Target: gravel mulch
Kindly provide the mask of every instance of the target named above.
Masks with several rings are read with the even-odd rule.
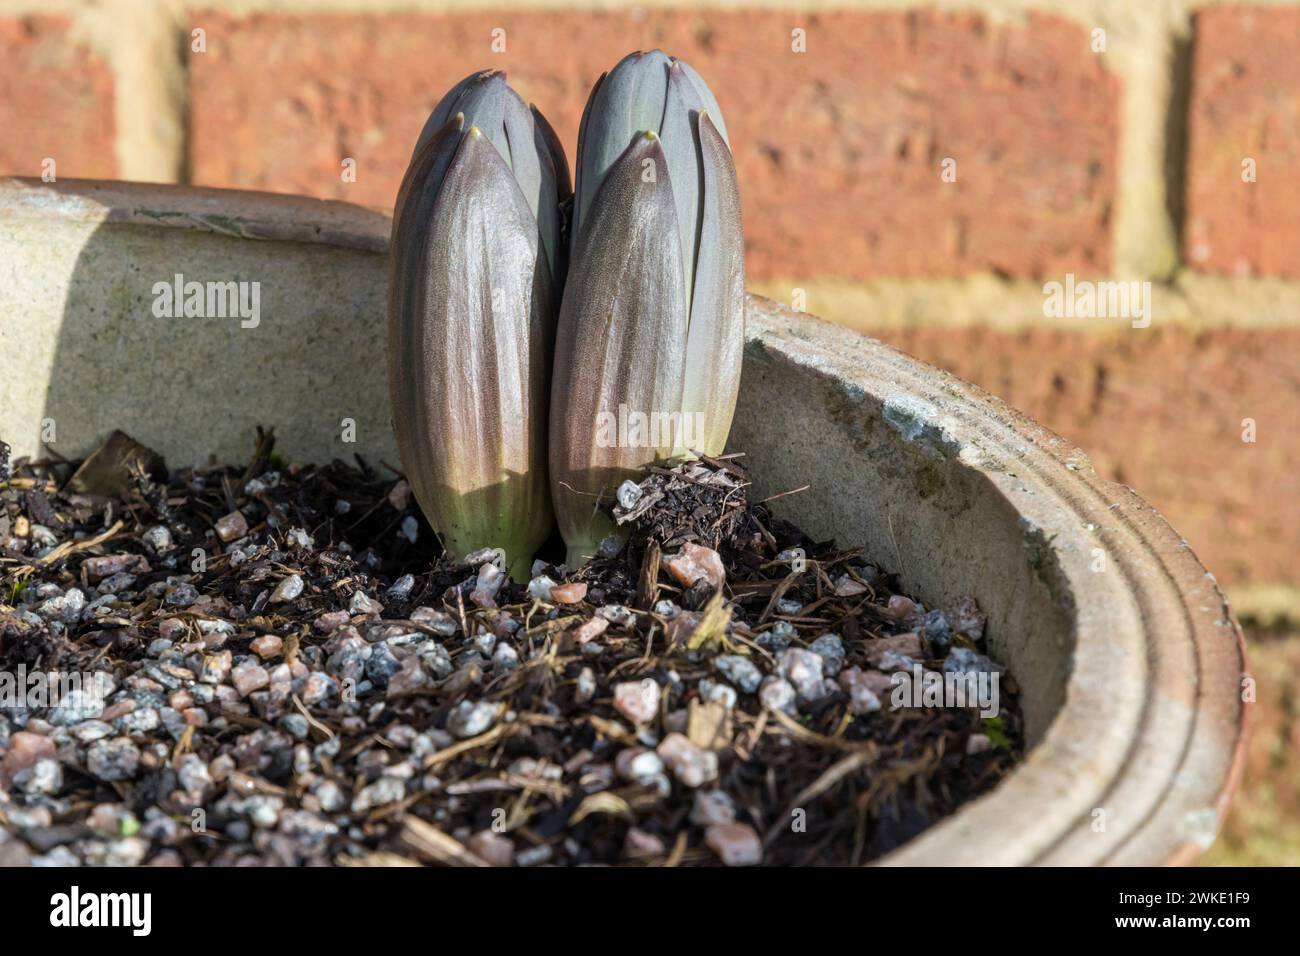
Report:
[[[118,432],[87,462],[0,460],[0,864],[304,865],[855,864],[878,858],[997,783],[1019,760],[1023,737],[1013,678],[985,656],[984,617],[973,600],[933,609],[899,592],[896,577],[831,542],[813,542],[749,497],[743,457],[694,461],[621,486],[612,513],[629,538],[577,570],[538,560],[528,584],[510,582],[490,550],[459,566],[449,563],[398,473],[368,464],[290,465],[275,455],[273,434],[261,431],[250,463],[168,471],[160,457]],[[1001,714],[987,719],[972,707],[892,706],[894,673],[1000,672]],[[563,560],[558,540],[542,553]]]

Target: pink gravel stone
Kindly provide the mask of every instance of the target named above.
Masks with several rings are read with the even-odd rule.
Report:
[[[272,635],[263,635],[250,642],[250,650],[264,660],[279,656],[282,652],[283,642],[280,637]]]
[[[615,758],[615,770],[623,779],[634,781],[653,777],[663,771],[664,765],[659,755],[645,747],[629,747],[620,751]]]
[[[88,558],[82,563],[90,581],[97,582],[112,575],[120,573],[142,574],[150,572],[151,566],[143,556],[132,554],[115,554],[117,555],[96,556]]]
[[[890,680],[884,675],[874,671],[871,675],[854,666],[839,674],[839,685],[849,696],[851,709],[854,714],[860,715],[880,710],[882,705],[881,695],[883,691],[878,689],[880,683],[876,680],[870,680],[869,677],[883,678],[887,687]]]
[[[887,602],[887,610],[889,614],[897,620],[903,619],[915,612],[916,607],[914,602],[910,599],[901,595],[892,595]]]
[[[560,604],[578,604],[585,598],[588,588],[587,584],[583,582],[572,582],[564,584],[557,585],[551,589],[552,602]]]
[[[204,658],[200,679],[204,683],[218,685],[223,683],[229,675],[233,657],[232,651],[227,650],[221,650]]]
[[[104,709],[98,719],[108,723],[134,711],[137,707],[137,701],[129,698],[117,702]]]
[[[877,667],[887,653],[908,657],[914,660],[921,660],[924,656],[920,636],[912,631],[904,634],[893,635],[868,642],[866,648],[866,655],[868,662]]]
[[[890,693],[895,685],[894,685],[890,675],[877,671],[865,670],[855,667],[842,672],[839,679],[842,686],[848,691],[848,682],[858,682],[865,686],[883,701]]]
[[[741,823],[726,823],[709,826],[706,830],[705,842],[726,866],[752,866],[762,862],[763,851],[761,841],[752,827]]]
[[[572,629],[574,640],[579,644],[584,644],[596,638],[607,630],[609,622],[603,618],[596,617]]]
[[[513,841],[506,837],[489,830],[482,830],[472,836],[467,845],[470,851],[494,867],[508,867],[512,865],[514,853]]]
[[[649,723],[658,713],[661,691],[658,683],[649,678],[639,681],[621,682],[614,687],[614,708],[627,719],[638,725]]]
[[[837,596],[848,597],[859,595],[867,592],[867,586],[855,580],[846,574],[839,577],[835,583],[835,593]]]
[[[340,610],[321,614],[313,621],[313,628],[320,633],[327,634],[340,627],[350,623],[350,616],[348,612]]]
[[[496,608],[497,604],[492,594],[483,590],[473,590],[469,596],[470,602],[477,607],[483,609],[489,609]]]
[[[689,819],[692,823],[702,826],[709,826],[733,823],[735,813],[734,804],[723,790],[701,790],[696,792]]]
[[[242,513],[238,511],[234,511],[215,521],[215,529],[220,541],[227,543],[242,537],[248,533],[248,526],[247,521]]]
[[[665,737],[657,747],[657,752],[677,780],[686,787],[697,788],[717,778],[718,774],[718,759],[717,754],[697,746],[682,733],[674,732]]]
[[[632,826],[627,832],[624,841],[623,853],[626,858],[639,860],[664,856],[666,851],[663,840],[658,836]]]
[[[250,663],[245,663],[231,670],[231,681],[241,697],[246,697],[253,692],[269,685],[269,676],[266,670],[262,666]]]
[[[424,670],[418,658],[413,656],[406,659],[399,670],[390,677],[385,695],[389,700],[431,692],[435,682]]]
[[[716,591],[721,589],[725,580],[725,569],[720,556],[716,551],[704,546],[689,542],[684,544],[678,554],[666,558],[664,563],[674,578],[685,587],[690,588],[702,577]]]
[[[54,757],[57,749],[54,741],[47,737],[26,731],[18,731],[11,736],[8,747],[0,764],[0,777],[5,778],[6,784],[21,772],[35,765],[39,760]]]

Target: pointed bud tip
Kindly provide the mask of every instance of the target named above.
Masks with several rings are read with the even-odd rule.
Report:
[[[651,130],[647,130],[642,134],[646,140],[653,141],[659,139],[658,135],[655,131]]]

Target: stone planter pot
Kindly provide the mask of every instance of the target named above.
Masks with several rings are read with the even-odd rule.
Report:
[[[749,339],[732,446],[754,454],[757,492],[764,496],[810,484],[810,491],[780,499],[777,508],[811,534],[865,547],[868,559],[900,572],[906,589],[932,606],[972,593],[987,613],[990,646],[1021,686],[1030,750],[1022,765],[996,788],[886,858],[897,864],[1144,864],[1189,862],[1212,841],[1240,769],[1245,720],[1242,635],[1212,577],[1164,520],[1130,490],[1098,479],[1082,452],[981,391],[874,341],[755,298],[749,302]],[[384,381],[387,216],[349,205],[274,195],[109,183],[0,180],[0,432],[18,455],[39,453],[43,429],[58,453],[75,457],[116,426],[166,453],[171,465],[247,457],[255,423],[272,424],[290,460],[362,457],[395,464]],[[183,282],[257,283],[257,317],[157,315],[158,284],[173,284]]]

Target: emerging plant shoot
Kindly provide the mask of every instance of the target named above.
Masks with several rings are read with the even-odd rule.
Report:
[[[546,474],[547,407],[555,314],[564,265],[559,208],[568,193],[569,172],[550,126],[507,85],[504,73],[490,71],[468,77],[446,95],[425,126],[396,201],[391,246],[388,333],[389,386],[394,428],[402,463],[418,502],[454,560],[483,548],[503,548],[515,580],[526,580],[530,558],[553,524]]]
[[[621,481],[638,476],[643,467],[698,452],[718,455],[724,448],[736,403],[743,342],[744,275],[740,204],[735,172],[722,113],[704,81],[687,64],[658,52],[630,54],[595,84],[580,126],[570,268],[558,325],[550,425],[551,494],[572,565],[581,564],[614,529],[601,510]]]

